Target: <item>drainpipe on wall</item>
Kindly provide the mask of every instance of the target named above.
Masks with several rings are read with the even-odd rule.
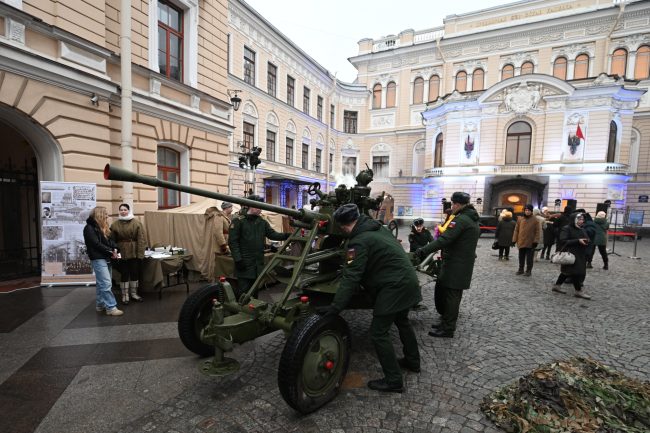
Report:
[[[333,167],[331,167],[329,162],[330,148],[330,130],[334,127],[331,124],[331,118],[329,115],[331,108],[332,103],[333,105],[332,96],[336,88],[336,72],[333,78],[332,88],[329,93],[327,100],[329,105],[326,109],[326,118],[330,117],[329,121],[327,122],[328,126],[326,129],[326,137],[325,139],[326,143],[325,147],[326,151],[327,168],[326,179],[325,192],[329,192],[330,179],[330,175],[332,171]],[[332,160],[332,164],[334,164],[335,157]]]
[[[121,21],[120,38],[121,80],[121,147],[122,167],[131,171],[133,170],[132,152],[132,97],[131,54],[131,0],[121,0],[120,21]],[[123,195],[122,200],[132,206],[133,202],[133,182],[123,182]]]
[[[605,54],[603,57],[605,63],[603,66],[602,70],[606,71],[607,74],[608,64],[607,60],[609,56],[608,54],[611,40],[611,36],[618,25],[624,11],[626,2],[627,1],[623,0],[619,2],[619,11],[615,21],[613,25],[607,35],[605,39]]]

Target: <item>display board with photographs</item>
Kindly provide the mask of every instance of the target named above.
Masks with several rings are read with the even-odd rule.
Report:
[[[42,285],[63,284],[91,284],[95,282],[90,261],[87,255],[83,235],[83,230],[90,212],[96,205],[96,184],[60,182],[41,182],[42,255],[42,274],[41,281]]]

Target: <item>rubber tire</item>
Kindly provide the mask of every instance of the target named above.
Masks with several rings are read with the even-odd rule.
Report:
[[[350,333],[348,326],[344,319],[339,316],[327,316],[311,315],[294,329],[286,343],[280,359],[278,371],[278,385],[282,396],[289,406],[303,414],[307,414],[318,409],[333,399],[337,396],[348,369],[351,348]],[[322,394],[315,396],[306,395],[303,391],[302,372],[304,359],[312,344],[321,334],[332,332],[340,339],[340,344],[344,353],[340,360],[337,373],[329,380]]]
[[[391,233],[391,235],[392,233],[397,240],[398,237],[398,225],[396,221],[395,220],[392,220],[388,223],[387,227]]]
[[[184,346],[192,352],[202,357],[214,356],[214,347],[203,343],[200,339],[200,330],[207,325],[210,319],[213,304],[212,300],[216,298],[222,287],[219,283],[206,286],[191,294],[184,303],[180,311],[178,321],[178,330],[179,336]]]

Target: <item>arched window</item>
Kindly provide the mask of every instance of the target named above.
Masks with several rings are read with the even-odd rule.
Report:
[[[428,100],[431,101],[435,101],[439,96],[440,80],[439,76],[435,75],[434,75],[430,77],[429,82],[429,95]]]
[[[472,88],[473,91],[482,90],[484,89],[484,73],[483,69],[477,69],[473,71]]]
[[[396,83],[391,81],[392,82],[389,82],[387,86],[386,107],[395,107],[396,103]]]
[[[510,78],[514,76],[514,66],[510,64],[508,64],[503,66],[502,70],[501,79],[504,80]]]
[[[635,72],[634,78],[639,80],[644,79],[648,79],[650,76],[650,46],[644,45],[637,49]]]
[[[508,128],[506,146],[506,164],[528,164],[530,161],[530,156],[532,132],[531,126],[527,123],[522,121],[519,121],[514,123]]]
[[[460,92],[465,92],[467,87],[467,75],[465,71],[459,71],[456,76],[455,85],[455,90],[459,91]]]
[[[589,73],[589,56],[586,54],[581,54],[576,57],[575,61],[574,74],[574,79],[580,79],[587,78]]]
[[[617,142],[617,125],[615,121],[611,121],[610,126],[608,146],[607,155],[607,162],[615,162]]]
[[[532,74],[534,71],[534,65],[532,62],[528,61],[526,62],[524,62],[521,66],[521,75],[530,74]]]
[[[557,78],[562,80],[566,80],[567,76],[567,59],[564,57],[558,57],[555,61],[553,67],[553,76]]]
[[[423,98],[424,82],[423,78],[419,77],[418,77],[414,80],[413,89],[413,104],[419,104],[423,103]]]
[[[441,167],[443,166],[443,162],[442,158],[443,154],[443,133],[439,133],[436,138],[435,142],[434,155],[434,168]]]
[[[372,108],[375,109],[381,108],[382,90],[382,85],[378,83],[374,85],[373,89],[373,93]]]
[[[160,146],[157,150],[157,179],[180,184],[181,180],[180,176],[181,172],[180,165],[180,153],[169,148]],[[161,209],[172,208],[180,206],[180,192],[164,188],[158,188],[158,207]]]
[[[627,60],[627,52],[624,48],[619,48],[613,52],[611,64],[611,74],[621,76],[625,76],[626,72]]]

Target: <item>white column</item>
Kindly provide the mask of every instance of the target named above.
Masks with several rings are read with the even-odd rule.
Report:
[[[423,102],[425,103],[429,101],[429,81],[428,79],[424,81],[423,92]]]
[[[468,73],[467,76],[466,91],[472,91],[473,79],[473,73]]]
[[[634,77],[635,72],[636,56],[636,50],[634,51],[629,53],[627,61],[626,74],[626,78],[633,79]]]
[[[381,104],[379,108],[385,108],[386,106],[387,88],[387,86],[382,85],[381,102]]]
[[[566,73],[567,80],[573,79],[574,78],[575,68],[575,59],[571,59],[567,61],[567,75]]]

